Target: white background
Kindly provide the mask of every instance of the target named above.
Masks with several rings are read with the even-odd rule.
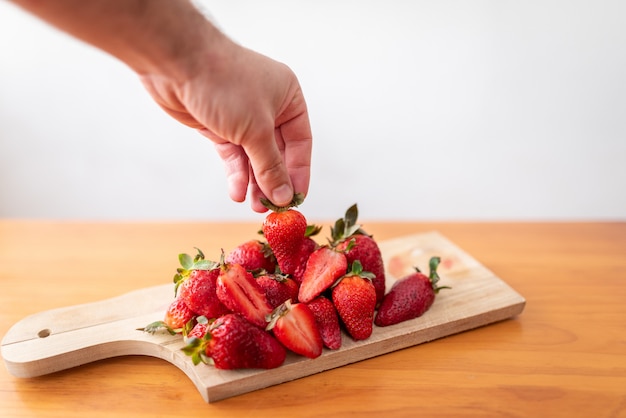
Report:
[[[307,98],[314,135],[312,178],[309,197],[301,209],[310,219],[336,219],[353,203],[358,203],[362,218],[373,220],[626,220],[626,1],[566,1],[380,1],[259,1],[200,1],[227,34],[240,43],[287,64],[297,73]],[[3,2],[0,6],[0,217],[126,220],[260,220],[262,216],[228,199],[222,165],[209,141],[171,119],[154,104],[131,71],[110,56],[73,39]]]

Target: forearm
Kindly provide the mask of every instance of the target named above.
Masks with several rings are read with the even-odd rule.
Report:
[[[141,75],[157,72],[176,78],[188,77],[196,61],[211,62],[211,57],[205,54],[218,53],[220,46],[229,41],[187,0],[12,0],[12,2],[60,29],[86,42],[115,56]]]

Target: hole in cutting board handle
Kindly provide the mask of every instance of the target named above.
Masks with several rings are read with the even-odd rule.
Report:
[[[45,338],[51,335],[51,333],[50,329],[43,329],[39,331],[37,335],[38,335],[39,338]]]

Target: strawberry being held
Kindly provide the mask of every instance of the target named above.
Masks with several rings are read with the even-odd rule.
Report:
[[[416,272],[405,277],[395,283],[383,300],[379,307],[375,320],[376,326],[388,326],[421,316],[431,307],[439,290],[450,287],[444,286],[438,286],[439,276],[436,271],[440,261],[440,257],[432,257],[429,262],[430,272],[428,276],[420,272],[419,268],[415,268]]]
[[[304,271],[305,265],[312,248],[311,243],[307,237],[307,221],[303,214],[297,210],[292,208],[302,203],[303,199],[303,194],[296,193],[293,200],[288,206],[282,207],[277,207],[264,198],[262,201],[265,206],[272,210],[265,218],[262,227],[262,232],[266,239],[276,258],[281,273],[292,275],[298,281]]]

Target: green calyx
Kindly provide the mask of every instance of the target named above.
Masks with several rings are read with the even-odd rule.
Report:
[[[275,212],[283,212],[290,209],[290,208],[300,206],[304,201],[304,193],[295,193],[291,201],[287,205],[283,206],[278,206],[272,203],[269,199],[263,198],[260,199],[261,202],[266,208]]]
[[[288,313],[292,308],[292,302],[290,298],[275,308],[270,314],[266,315],[266,319],[267,325],[265,329],[267,332],[273,329],[280,318]]]
[[[351,265],[348,272],[344,276],[340,277],[337,281],[330,286],[332,288],[336,287],[345,277],[350,277],[357,276],[363,279],[371,281],[376,277],[374,273],[368,271],[364,271],[361,263],[359,260],[355,260]]]
[[[209,327],[204,336],[200,338],[196,337],[192,337],[186,340],[186,345],[181,349],[186,355],[190,356],[193,364],[198,365],[199,363],[212,364],[212,359],[206,354],[206,350],[212,337]],[[200,323],[209,324],[210,321],[204,316],[197,317],[197,322]]]
[[[341,241],[350,237],[356,234],[369,235],[362,229],[360,224],[357,224],[358,216],[358,208],[356,203],[348,208],[343,218],[338,219],[335,223],[333,227],[331,227],[331,236],[332,240],[335,245]]]
[[[179,286],[188,278],[192,270],[211,270],[217,266],[217,263],[206,259],[202,251],[198,248],[196,248],[198,253],[193,257],[185,253],[181,253],[178,257],[181,267],[177,268],[176,273],[174,276],[173,281],[175,285],[175,294]]]

